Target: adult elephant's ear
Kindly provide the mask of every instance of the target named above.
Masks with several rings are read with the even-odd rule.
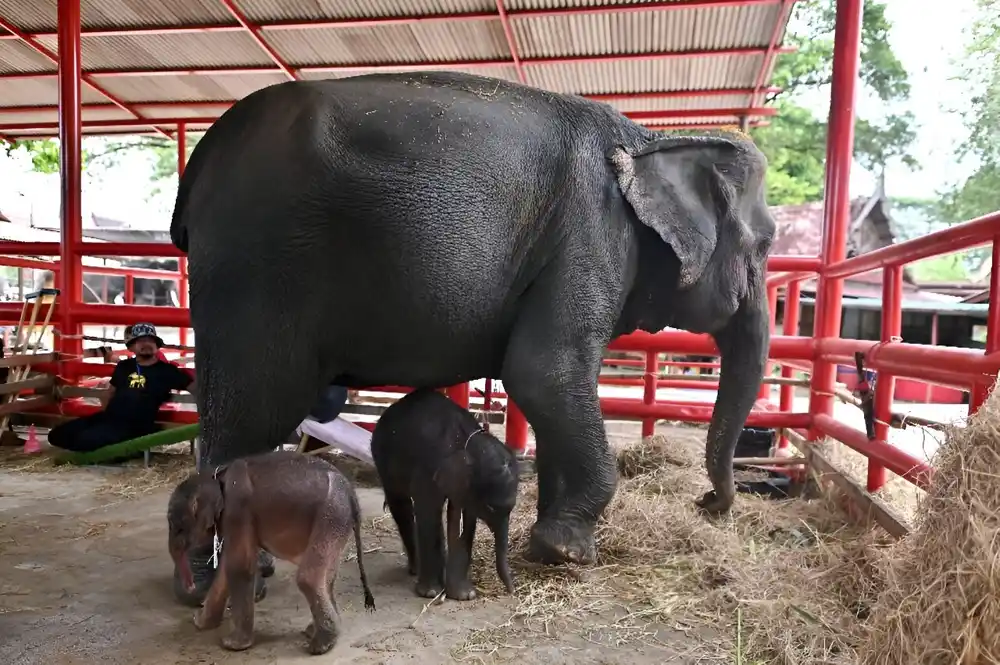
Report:
[[[641,223],[653,229],[672,249],[680,261],[679,288],[689,288],[699,280],[716,247],[722,224],[734,223],[745,232],[744,238],[752,237],[750,228],[739,218],[737,197],[745,182],[748,166],[748,150],[733,141],[719,137],[667,137],[652,141],[636,150],[616,149],[609,156],[615,168],[619,187]]]

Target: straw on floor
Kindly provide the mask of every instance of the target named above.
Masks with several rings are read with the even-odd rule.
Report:
[[[538,640],[563,639],[572,634],[607,644],[662,644],[675,629],[698,633],[697,656],[705,662],[757,664],[856,663],[856,650],[864,634],[862,623],[881,588],[878,576],[888,538],[875,529],[853,526],[832,498],[775,500],[740,496],[731,516],[713,522],[697,512],[692,501],[706,489],[703,430],[679,431],[668,440],[658,435],[619,452],[620,488],[597,528],[599,562],[593,567],[541,567],[525,562],[520,555],[535,517],[536,483],[524,483],[512,526],[512,562],[517,585],[514,609],[504,624],[474,632],[455,655],[477,657],[510,655]],[[480,535],[474,560],[477,585],[487,595],[504,595],[492,569],[491,538]]]
[[[995,391],[977,413],[969,419],[966,428],[952,428],[934,460],[936,474],[919,510],[915,531],[893,548],[891,559],[885,564],[885,589],[875,605],[860,661],[864,665],[986,665],[1000,663],[1000,393]]]

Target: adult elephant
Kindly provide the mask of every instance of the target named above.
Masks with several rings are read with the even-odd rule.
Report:
[[[277,84],[255,92],[231,107],[200,140],[181,179],[171,229],[172,242],[189,256],[192,324],[198,341],[198,402],[208,464],[221,464],[239,456],[270,450],[304,418],[323,386],[332,383],[352,388],[390,384],[437,388],[483,377],[499,377],[532,426],[537,437],[538,503],[529,549],[537,560],[589,562],[595,559],[594,525],[616,489],[616,467],[606,439],[597,389],[602,353],[613,337],[636,330],[658,331],[667,326],[713,334],[722,354],[722,378],[707,441],[707,468],[714,489],[698,502],[711,514],[729,510],[735,494],[731,463],[734,446],[757,393],[769,344],[764,281],[765,265],[775,227],[764,199],[765,158],[749,140],[733,137],[666,137],[632,122],[607,105],[494,79],[455,73],[408,73]]]

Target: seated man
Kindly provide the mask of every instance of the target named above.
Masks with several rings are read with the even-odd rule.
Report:
[[[154,325],[139,322],[129,329],[126,339],[126,346],[136,357],[118,361],[111,379],[107,397],[102,399],[105,405],[102,411],[61,424],[52,429],[48,437],[50,445],[74,452],[89,452],[117,443],[158,431],[155,421],[159,410],[172,390],[187,390],[194,393],[193,377],[176,365],[162,361],[158,351],[164,342],[157,335]]]

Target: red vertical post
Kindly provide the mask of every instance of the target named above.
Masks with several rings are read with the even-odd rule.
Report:
[[[484,381],[484,405],[483,409],[485,414],[485,420],[484,427],[486,431],[490,431],[490,416],[492,409],[492,399],[493,391],[491,378],[486,378]]]
[[[516,452],[523,453],[526,449],[528,434],[528,424],[524,415],[510,397],[508,392],[507,404],[505,418],[505,427],[506,431],[505,435],[507,446]]]
[[[987,321],[987,337],[985,345],[985,353],[990,354],[1000,352],[1000,235],[993,238],[992,255],[992,267],[990,275],[990,285]],[[973,387],[970,397],[969,411],[970,415],[976,412],[985,401],[989,393],[990,386],[976,383]]]
[[[178,259],[178,268],[179,278],[177,283],[179,304],[181,308],[188,308],[189,304],[188,273],[187,257],[183,256]],[[178,182],[182,178],[186,163],[186,123],[179,123],[177,131],[177,164]],[[188,327],[182,327],[179,331],[179,344],[186,347],[188,341]],[[187,355],[187,351],[183,351],[181,355]]]
[[[862,8],[862,0],[837,0],[830,108],[826,157],[826,174],[824,198],[824,221],[821,260],[823,267],[845,260],[849,220],[849,180],[853,151],[854,129],[854,105],[859,67]],[[825,277],[822,271],[819,276],[815,309],[814,339],[839,338],[842,312],[843,280]],[[814,417],[821,414],[833,416],[836,364],[816,359],[811,384],[810,414]],[[809,437],[814,440],[820,437],[819,432],[812,428]]]
[[[881,324],[881,342],[887,342],[901,334],[903,272],[900,266],[885,267],[883,274]],[[877,439],[888,442],[891,417],[891,410],[895,387],[895,376],[879,371],[876,378],[874,410],[876,419],[875,434]],[[884,466],[868,459],[867,488],[869,492],[879,491],[886,483],[886,471]]]
[[[775,333],[778,297],[778,286],[767,286],[767,295],[769,310],[769,327],[771,335]],[[771,398],[771,388],[770,384],[762,382],[758,394],[758,399],[770,402]],[[770,376],[773,370],[773,363],[769,362],[765,364],[764,379]]]
[[[468,409],[470,404],[469,383],[463,383],[452,386],[447,389],[447,395],[456,403],[466,409]]]
[[[930,346],[934,346],[938,344],[938,341],[939,314],[935,312],[932,314]],[[933,398],[933,384],[927,383],[925,385],[925,403],[931,403]]]
[[[130,305],[134,304],[134,279],[133,275],[129,274],[125,276],[125,283],[124,304]]]
[[[801,281],[793,281],[786,286],[783,328],[783,336],[797,336],[800,318]],[[794,411],[794,403],[795,387],[790,385],[781,385],[780,390],[780,411],[788,413]],[[792,378],[794,373],[793,367],[783,366],[781,373],[782,378]],[[780,438],[778,444],[779,449],[787,448],[789,444],[788,438],[783,434]]]
[[[643,404],[648,405],[653,405],[656,401],[656,396],[658,376],[658,353],[648,350],[645,354],[645,370],[643,378],[644,382]],[[655,429],[656,418],[644,418],[642,422],[641,436],[644,438],[653,436]]]
[[[58,71],[59,91],[58,102],[59,124],[61,197],[61,231],[59,285],[63,304],[60,325],[63,335],[79,335],[80,331],[70,315],[76,305],[82,303],[82,209],[81,200],[82,180],[81,77],[80,0],[60,0],[58,4]],[[82,339],[60,339],[60,351],[77,356],[82,352]]]

